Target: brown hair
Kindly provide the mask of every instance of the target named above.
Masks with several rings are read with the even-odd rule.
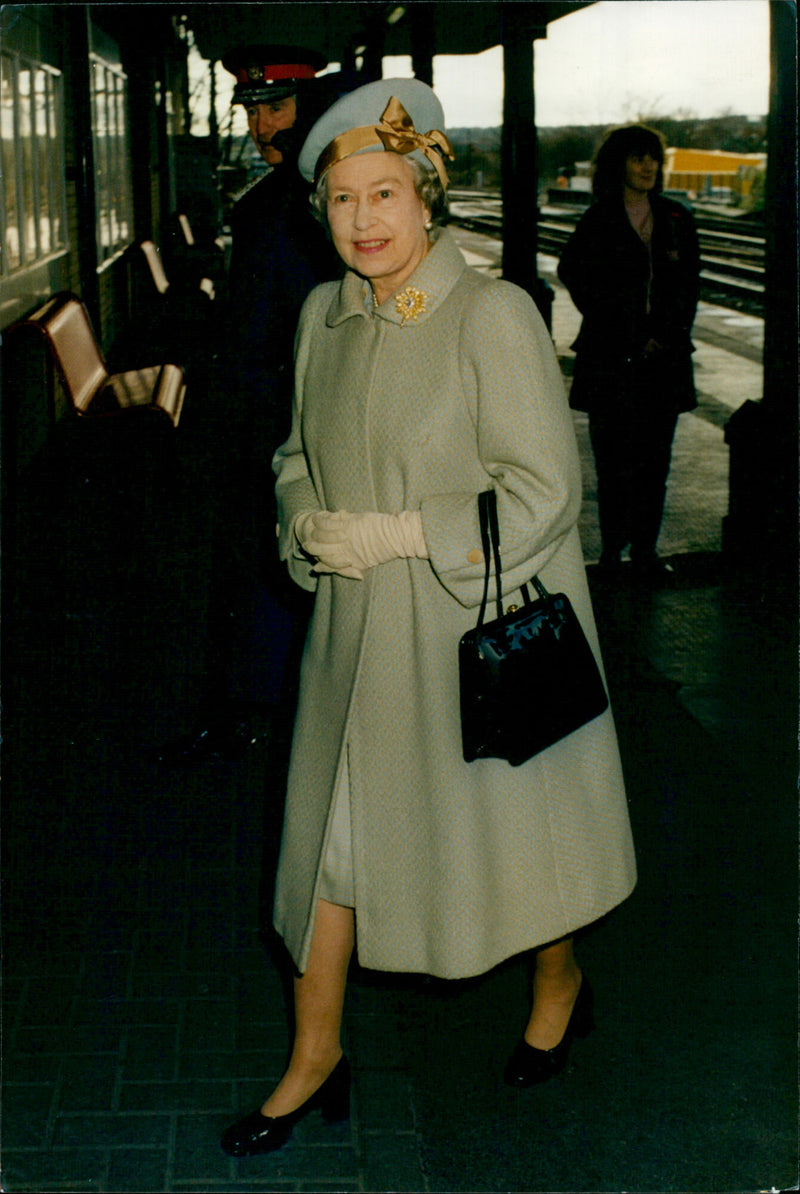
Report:
[[[649,154],[660,164],[653,190],[656,194],[663,189],[663,165],[667,141],[659,131],[643,124],[632,124],[615,128],[606,134],[593,159],[593,194],[598,198],[621,197],[624,182],[626,161],[629,157]]]

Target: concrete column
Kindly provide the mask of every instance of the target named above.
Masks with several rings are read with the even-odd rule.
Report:
[[[434,6],[429,3],[417,3],[407,12],[411,22],[410,28],[412,65],[415,77],[428,85],[433,87],[433,58],[435,50],[435,27]]]
[[[764,584],[785,586],[793,596],[796,582],[797,513],[797,359],[798,331],[796,7],[787,0],[771,0],[770,69],[770,106],[768,120],[768,154],[765,202],[766,222],[764,384],[762,401],[749,401],[736,411],[726,426],[725,437],[730,449],[730,509],[723,526],[723,548],[734,564],[740,559]]]
[[[212,160],[217,161],[219,154],[219,128],[216,110],[217,89],[216,84],[216,70],[217,60],[212,60],[209,65],[209,129],[210,149]]]
[[[552,290],[537,274],[538,222],[538,175],[536,130],[535,126],[533,40],[547,32],[533,23],[532,5],[504,2],[502,9],[504,87],[501,165],[503,209],[503,277],[524,289],[534,298],[549,328],[551,328]]]
[[[770,47],[770,107],[768,119],[768,157],[765,193],[766,269],[764,372],[764,402],[781,417],[793,419],[796,409],[797,387],[798,308],[797,199],[797,91],[796,60],[797,44],[796,5],[785,0],[773,0],[770,4],[771,24]]]

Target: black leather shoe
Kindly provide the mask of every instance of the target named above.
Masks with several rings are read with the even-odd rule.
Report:
[[[641,584],[648,585],[669,585],[675,582],[675,572],[671,565],[653,552],[640,554],[631,553],[631,561],[634,580]]]
[[[555,1076],[565,1068],[573,1038],[584,1038],[594,1029],[593,1002],[593,993],[588,981],[584,976],[565,1032],[560,1042],[550,1050],[540,1050],[530,1045],[522,1038],[515,1047],[504,1069],[504,1080],[506,1084],[521,1089],[546,1081]]]
[[[620,570],[622,566],[621,555],[620,551],[603,550],[600,557],[599,564],[599,568],[605,571],[611,572]]]
[[[619,553],[603,552],[594,570],[594,577],[597,585],[617,588],[624,577],[624,569]]]
[[[350,1068],[347,1058],[343,1056],[327,1079],[309,1099],[294,1111],[284,1116],[266,1117],[257,1109],[226,1129],[221,1138],[221,1145],[224,1152],[237,1157],[268,1153],[282,1147],[289,1139],[295,1125],[311,1111],[319,1107],[325,1121],[329,1123],[339,1122],[349,1118]]]

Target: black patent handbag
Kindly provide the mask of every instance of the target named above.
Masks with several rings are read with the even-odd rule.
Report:
[[[484,589],[477,625],[463,636],[459,644],[460,705],[463,755],[466,762],[487,758],[501,758],[516,767],[600,715],[608,706],[608,699],[598,665],[566,594],[550,594],[535,575],[531,581],[539,597],[532,601],[527,585],[520,586],[524,605],[503,612],[499,536],[495,491],[491,490],[479,494],[479,515],[485,566]],[[497,619],[485,622],[492,560],[495,569]]]

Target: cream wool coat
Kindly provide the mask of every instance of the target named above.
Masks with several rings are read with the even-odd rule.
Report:
[[[550,590],[568,593],[595,651],[597,641],[576,525],[582,486],[572,423],[550,338],[529,296],[514,285],[486,278],[467,267],[451,235],[444,230],[408,284],[424,294],[426,310],[404,326],[393,297],[373,312],[370,288],[354,273],[315,289],[306,301],[298,329],[293,433],[275,456],[281,553],[297,583],[317,594],[303,659],[275,903],[275,924],[301,972],[306,966],[336,783],[347,760],[359,961],[366,967],[455,978],[477,975],[517,952],[549,942],[597,919],[625,898],[636,883],[634,857],[614,726],[610,711],[517,769],[498,759],[464,763],[461,753],[457,649],[460,636],[475,624],[483,585],[476,495],[491,485],[497,492],[505,588],[509,596],[537,570]],[[300,512],[317,509],[392,512],[419,508],[430,559],[396,560],[369,570],[362,581],[314,573],[295,553],[291,525]]]

